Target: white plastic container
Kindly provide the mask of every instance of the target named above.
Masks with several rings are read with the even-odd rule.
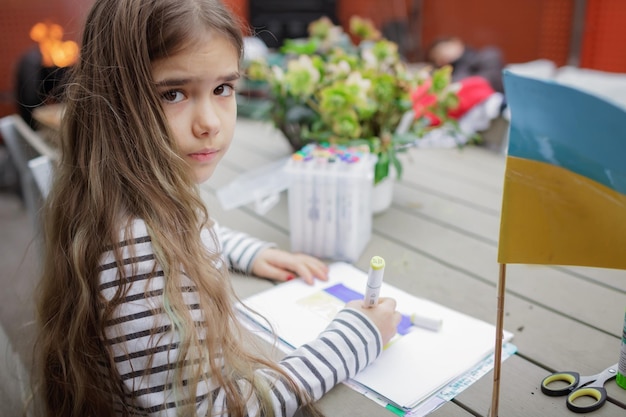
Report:
[[[362,148],[352,148],[309,145],[295,155],[286,165],[285,171],[289,178],[288,198],[291,248],[293,252],[302,252],[322,258],[350,262],[356,261],[371,237],[372,223],[372,194],[374,167],[377,158]]]

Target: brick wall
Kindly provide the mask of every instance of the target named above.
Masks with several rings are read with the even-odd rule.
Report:
[[[487,45],[496,45],[503,51],[505,59],[508,63],[519,63],[542,58],[551,59],[558,65],[565,64],[568,56],[573,14],[573,0],[422,0],[423,8],[422,32],[424,45],[429,45],[436,38],[442,36],[458,36],[471,46],[480,47]]]
[[[580,65],[581,67],[613,72],[626,73],[626,0],[595,0],[587,2],[587,9],[585,15],[585,28]]]
[[[551,58],[559,65],[564,65],[567,57],[571,30],[572,0],[422,0],[419,33],[414,33],[423,48],[438,35],[459,35],[473,45],[495,44],[503,48],[507,62],[522,62],[540,58]],[[83,19],[94,0],[2,0],[0,15],[1,30],[0,43],[0,117],[16,112],[13,94],[16,65],[23,54],[37,45],[29,38],[30,28],[37,22],[48,21],[59,24],[65,28],[65,39],[79,41]],[[588,3],[585,20],[585,32],[580,66],[610,71],[626,72],[626,54],[622,45],[626,39],[626,0],[596,0]],[[401,0],[384,5],[376,0],[339,0],[337,4],[339,21],[344,25],[352,14],[372,17],[379,26],[390,20],[409,16],[410,0]],[[247,21],[249,9],[247,0],[223,0],[243,21]]]

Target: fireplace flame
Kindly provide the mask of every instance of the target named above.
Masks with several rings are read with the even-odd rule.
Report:
[[[71,41],[63,41],[64,30],[60,25],[56,24],[39,22],[32,27],[30,31],[30,36],[32,40],[38,43],[42,58],[42,65],[48,67],[66,67],[72,65],[77,61],[79,53],[78,43]]]

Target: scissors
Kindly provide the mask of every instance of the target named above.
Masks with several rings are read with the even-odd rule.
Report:
[[[582,413],[594,411],[600,408],[607,401],[607,393],[603,385],[616,376],[618,364],[616,363],[596,375],[588,376],[580,376],[579,373],[571,371],[557,372],[550,375],[543,379],[541,385],[541,389],[544,394],[550,396],[560,396],[567,395],[566,404],[569,410],[578,413]],[[596,401],[587,405],[577,405],[573,402],[578,398],[587,396],[593,398]],[[557,388],[551,388],[550,384],[556,381],[560,381],[568,383],[567,387]]]

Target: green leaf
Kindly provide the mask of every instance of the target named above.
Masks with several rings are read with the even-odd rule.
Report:
[[[420,139],[420,136],[410,132],[405,132],[407,133],[397,134],[393,134],[393,141],[394,145],[398,146],[399,145],[403,145],[412,143]]]
[[[389,157],[388,153],[384,152],[378,154],[378,160],[375,166],[374,184],[376,184],[389,175]]]
[[[402,178],[403,171],[402,162],[397,158],[397,154],[396,152],[392,152],[391,148],[390,151],[390,157],[395,169],[396,169],[397,174],[397,178],[398,180]]]
[[[319,43],[317,39],[313,38],[308,40],[296,39],[286,39],[280,49],[280,52],[284,54],[310,55],[316,52],[318,48]]]

